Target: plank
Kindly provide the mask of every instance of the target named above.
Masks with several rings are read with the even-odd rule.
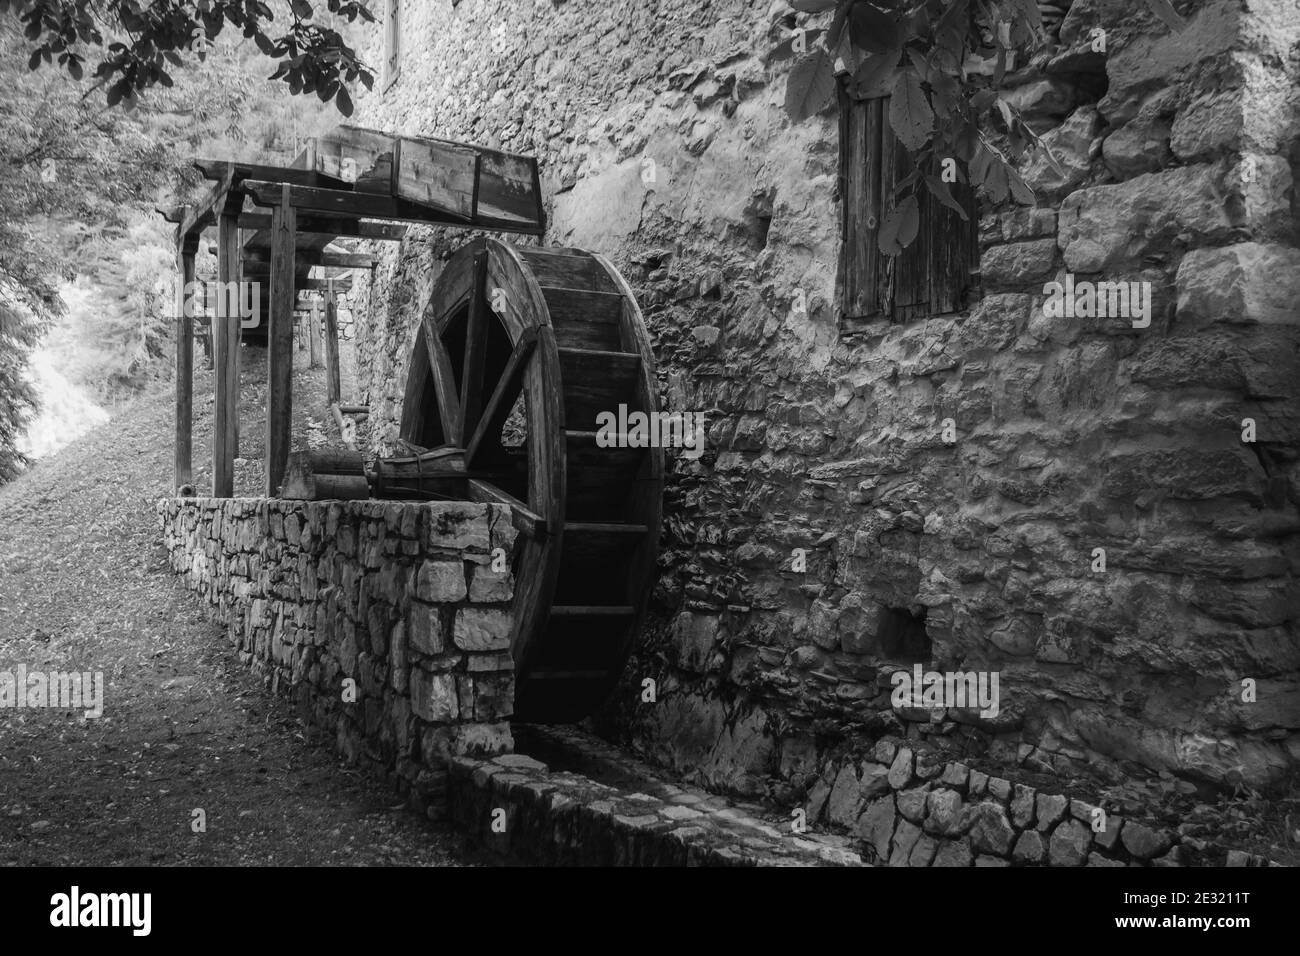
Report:
[[[604,411],[617,411],[618,404],[628,404],[634,407],[636,388],[639,379],[640,357],[635,353],[565,348],[558,349],[563,381],[565,427],[575,429],[594,429],[597,415]]]
[[[467,483],[470,499],[476,502],[502,504],[512,509],[512,525],[518,530],[533,537],[539,537],[548,534],[547,522],[528,508],[526,504],[491,483],[481,479],[470,479]]]
[[[615,293],[619,291],[603,268],[593,259],[584,253],[579,255],[565,254],[551,248],[543,250],[529,247],[516,247],[515,251],[524,262],[542,287],[560,287],[591,291]]]
[[[316,368],[321,366],[323,359],[323,345],[321,331],[322,314],[318,302],[313,299],[308,317],[309,361],[309,367]]]
[[[327,380],[327,400],[332,405],[340,402],[341,388],[338,335],[337,308],[335,296],[331,293],[326,297],[324,338]]]
[[[356,192],[389,195],[394,192],[394,140],[392,136],[378,132],[345,125],[340,125],[323,136],[317,138],[315,156],[315,171],[348,183]]]
[[[569,288],[543,286],[542,291],[558,345],[562,348],[571,348],[610,351],[620,351],[618,322],[623,298],[616,293],[611,293]]]
[[[182,294],[175,297],[178,308],[176,340],[176,391],[175,414],[174,488],[178,494],[192,485],[193,354],[194,320],[184,299],[184,292],[194,280],[197,238],[191,237],[183,240],[179,248],[178,263]]]
[[[215,320],[214,339],[215,388],[213,438],[213,495],[220,498],[233,496],[233,461],[236,456],[237,442],[240,318],[226,314],[227,298],[221,295],[218,299],[218,314]],[[218,223],[218,282],[239,282],[239,239],[236,215],[223,214]]]
[[[288,198],[291,186],[284,184],[282,202],[275,207],[272,232],[271,289],[269,307],[267,425],[265,476],[265,496],[274,497],[278,492],[284,476],[291,440],[293,345],[293,314],[295,296],[296,212]]]
[[[399,197],[469,220],[474,214],[474,202],[479,153],[471,148],[445,142],[399,137],[396,141],[396,173],[395,192]]]
[[[334,237],[361,238],[389,241],[399,241],[405,237],[408,227],[401,224],[374,222],[349,218],[332,218],[316,216],[299,216],[299,235],[324,235]],[[265,213],[246,212],[240,215],[239,223],[241,228],[253,230],[270,230],[272,223],[272,215]]]
[[[540,234],[540,225],[483,214],[469,219],[438,210],[395,196],[364,192],[293,186],[290,201],[299,211],[329,217],[353,217],[488,228],[500,232]],[[257,205],[270,206],[279,201],[278,185],[270,182],[249,180],[242,185]]]
[[[536,161],[530,158],[487,150],[481,150],[477,196],[474,212],[475,217],[485,216],[492,219],[541,226],[541,197],[535,188],[536,174]]]

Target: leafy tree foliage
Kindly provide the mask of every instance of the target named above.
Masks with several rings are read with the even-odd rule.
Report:
[[[330,128],[349,99],[342,83],[366,80],[347,39],[370,15],[350,10],[364,5],[332,2],[324,25],[313,25],[310,4],[281,0],[263,3],[0,2],[0,208],[0,483],[10,479],[24,466],[14,444],[37,399],[22,375],[31,351],[47,331],[64,375],[108,401],[144,383],[162,363],[172,331],[156,288],[173,274],[172,232],[152,208],[201,191],[206,185],[188,161],[199,156],[288,164],[306,138]],[[168,45],[190,21],[203,27],[187,35],[190,48],[167,57]],[[57,291],[76,276],[81,290],[66,309]],[[140,67],[148,50],[162,57],[156,75]],[[277,59],[279,83],[266,83],[268,54]],[[269,36],[270,15],[290,28],[280,37]],[[92,69],[86,63],[99,51],[104,62]],[[56,61],[62,70],[39,68]],[[259,25],[250,35],[249,16]]]
[[[261,0],[0,0],[0,13],[13,12],[23,21],[25,38],[36,45],[29,56],[29,68],[56,62],[75,80],[81,80],[92,47],[102,52],[93,74],[96,88],[105,88],[107,104],[133,107],[142,91],[157,84],[170,87],[175,81],[168,69],[181,66],[188,52],[203,58],[228,26],[243,33],[264,55],[278,61],[278,68],[271,78],[285,81],[293,93],[316,93],[322,101],[334,100],[345,116],[354,110],[346,84],[359,81],[369,89],[375,79],[337,28],[317,22],[311,0],[288,0],[286,29],[273,33],[277,20],[271,5]],[[375,19],[365,3],[358,0],[325,0],[328,12],[347,21]]]

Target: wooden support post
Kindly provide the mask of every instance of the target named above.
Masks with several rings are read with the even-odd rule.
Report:
[[[324,332],[327,369],[327,397],[330,404],[340,403],[341,386],[336,298],[331,288],[327,293],[325,308],[325,328]]]
[[[178,263],[181,288],[173,299],[178,314],[174,333],[176,337],[176,372],[174,488],[177,494],[192,494],[193,331],[193,305],[189,299],[189,293],[195,280],[195,258],[197,250],[197,237],[181,237],[178,249]]]
[[[227,294],[227,290],[237,290],[240,277],[238,214],[238,202],[230,202],[218,221],[218,254],[217,277],[220,287],[214,316],[215,390],[213,438],[213,497],[232,497],[234,492],[233,462],[237,452],[239,353],[241,321],[238,308],[240,296]]]
[[[321,311],[318,302],[313,298],[310,311],[309,322],[310,368],[321,368],[322,358]]]
[[[271,243],[271,284],[269,310],[267,438],[266,442],[265,495],[270,498],[278,494],[287,463],[291,438],[293,346],[293,320],[295,289],[296,212],[290,201],[290,187],[286,184],[282,187],[281,200],[274,208]]]

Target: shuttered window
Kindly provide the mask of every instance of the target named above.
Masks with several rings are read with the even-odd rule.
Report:
[[[905,148],[896,141],[888,120],[888,97],[857,101],[840,90],[840,191],[842,203],[842,242],[839,268],[840,312],[844,329],[851,330],[856,323],[887,318],[898,321],[959,311],[969,304],[978,268],[977,214],[973,191],[966,183],[948,184],[953,196],[967,212],[968,222],[933,197],[923,183],[918,194],[919,226],[917,238],[895,258],[883,255],[878,248],[878,233],[895,185],[914,168]]]
[[[400,70],[400,55],[401,27],[400,0],[385,0],[384,39],[385,71],[383,84],[385,89],[395,81]]]

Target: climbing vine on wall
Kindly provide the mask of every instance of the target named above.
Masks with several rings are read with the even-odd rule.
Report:
[[[793,9],[807,14],[832,14],[827,26],[798,32],[783,42],[804,54],[793,67],[787,86],[785,106],[792,119],[801,121],[823,110],[835,99],[838,84],[854,99],[889,97],[888,119],[894,134],[910,154],[914,169],[897,183],[877,240],[884,255],[896,255],[916,238],[918,224],[918,194],[923,188],[966,220],[966,213],[949,190],[951,181],[968,181],[994,205],[1010,198],[1027,205],[1035,200],[1032,191],[1014,168],[1026,151],[1044,147],[1010,102],[999,93],[1005,75],[1017,57],[1025,59],[1047,39],[1037,0],[788,0]],[[1150,8],[1169,28],[1180,29],[1183,22],[1168,0],[1146,0]]]

